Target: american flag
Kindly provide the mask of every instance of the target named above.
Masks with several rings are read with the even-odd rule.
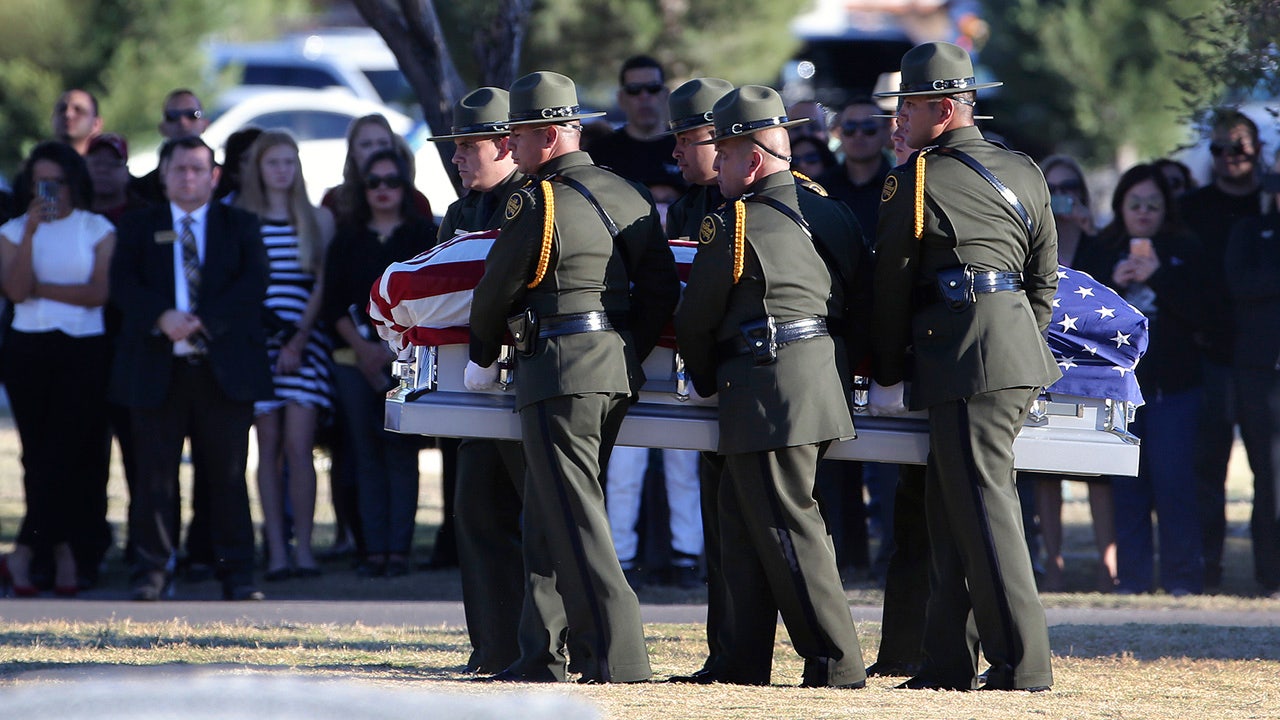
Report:
[[[1053,303],[1053,317],[1048,329],[1048,345],[1063,375],[1047,392],[1132,402],[1136,407],[1144,403],[1134,371],[1148,344],[1148,319],[1112,290],[1085,273],[1059,265],[1058,270],[1058,287]]]

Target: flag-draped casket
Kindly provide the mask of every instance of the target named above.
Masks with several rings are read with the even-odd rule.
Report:
[[[391,265],[372,288],[368,312],[383,339],[401,356],[396,369],[402,385],[388,394],[385,419],[389,430],[426,435],[519,439],[518,419],[513,413],[513,389],[474,393],[465,389],[461,380],[468,355],[468,318],[471,295],[484,270],[484,259],[497,236],[497,230],[460,235],[410,260]],[[1084,273],[1059,268],[1059,287],[1047,341],[1065,375],[1039,399],[1015,445],[1018,468],[1081,474],[1135,474],[1137,465],[1137,440],[1125,430],[1133,409],[1143,401],[1132,370],[1146,347],[1146,319],[1119,296]],[[715,398],[703,399],[691,394],[670,329],[644,365],[648,381],[624,424],[618,443],[626,445],[715,450],[717,433]],[[832,445],[828,457],[898,463],[923,463],[928,451],[926,413],[915,413],[893,418],[874,418],[861,412],[854,418],[859,437]],[[686,279],[697,243],[675,240],[671,244],[682,282]],[[519,364],[508,355],[501,361],[503,382],[519,382]],[[855,404],[860,410],[865,398],[855,390]]]

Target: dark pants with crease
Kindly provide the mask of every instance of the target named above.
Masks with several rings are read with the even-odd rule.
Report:
[[[135,580],[149,573],[164,573],[176,552],[179,523],[177,514],[178,474],[184,440],[190,437],[192,469],[206,482],[211,520],[210,532],[216,572],[226,586],[233,587],[251,584],[254,542],[246,482],[248,435],[252,422],[253,404],[232,399],[221,390],[208,362],[189,363],[180,358],[174,358],[167,396],[159,407],[133,407],[131,413],[138,474],[143,493],[133,500],[132,516],[142,524],[132,535],[136,553]]]
[[[521,657],[511,670],[534,680],[564,680],[566,669],[564,649],[571,633],[573,637],[574,666],[585,680],[599,682],[634,682],[648,680],[651,674],[637,597],[627,583],[613,546],[600,480],[629,402],[622,394],[593,393],[549,398],[520,409],[522,436],[527,466],[525,485],[524,558],[526,577],[526,597],[519,630]]]
[[[929,602],[927,606],[922,676],[948,686],[967,689],[977,687],[979,646],[991,665],[987,685],[997,689],[1020,689],[1053,684],[1046,617],[1038,596],[1024,534],[1019,497],[1015,485],[1013,443],[1039,390],[1011,387],[929,407],[930,448],[926,480],[926,512],[932,556]]]
[[[507,668],[519,658],[518,629],[524,596],[521,520],[525,466],[521,444],[517,442],[473,439],[463,439],[458,446],[458,466],[454,495],[456,538],[467,630],[473,650],[467,666],[476,672],[493,674]]]
[[[815,485],[817,461],[826,443],[726,456],[720,491],[720,525],[724,579],[729,597],[723,664],[717,675],[725,683],[770,684],[777,616],[780,612],[796,652],[804,659],[804,684],[814,686],[846,685],[865,680],[865,670],[855,628],[839,576],[832,541],[818,506]]]
[[[1237,367],[1235,371],[1237,394],[1237,416],[1243,441],[1253,475],[1254,496],[1250,524],[1255,578],[1262,593],[1271,594],[1280,589],[1280,511],[1277,507],[1277,490],[1280,485],[1280,372],[1270,368]]]

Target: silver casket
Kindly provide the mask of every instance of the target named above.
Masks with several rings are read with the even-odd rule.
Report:
[[[431,436],[519,440],[519,420],[514,411],[514,383],[519,381],[518,363],[512,363],[509,348],[500,361],[505,390],[486,392],[467,391],[462,382],[468,355],[467,345],[412,346],[394,367],[401,384],[386,395],[385,426],[390,431]],[[1047,393],[1039,398],[1015,443],[1016,467],[1020,470],[1082,475],[1136,475],[1139,455],[1138,439],[1126,431],[1134,410],[1129,402]],[[716,399],[703,399],[691,394],[676,353],[669,348],[657,347],[644,363],[647,381],[621,428],[618,445],[715,451],[719,434]],[[827,458],[903,464],[925,464],[928,451],[927,412],[917,412],[895,417],[873,417],[866,413],[865,392],[854,391],[856,438],[832,444]]]

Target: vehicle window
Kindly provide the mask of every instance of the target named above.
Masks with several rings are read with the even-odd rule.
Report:
[[[364,70],[365,75],[385,103],[391,105],[410,106],[416,103],[416,98],[411,87],[402,73],[399,69],[388,69],[386,70]]]
[[[353,116],[335,112],[301,110],[269,112],[256,117],[246,123],[265,128],[280,128],[288,130],[297,141],[324,139],[344,139]]]
[[[282,65],[262,65],[246,64],[242,84],[247,85],[268,85],[301,87],[319,89],[343,85],[340,79],[323,68]]]

